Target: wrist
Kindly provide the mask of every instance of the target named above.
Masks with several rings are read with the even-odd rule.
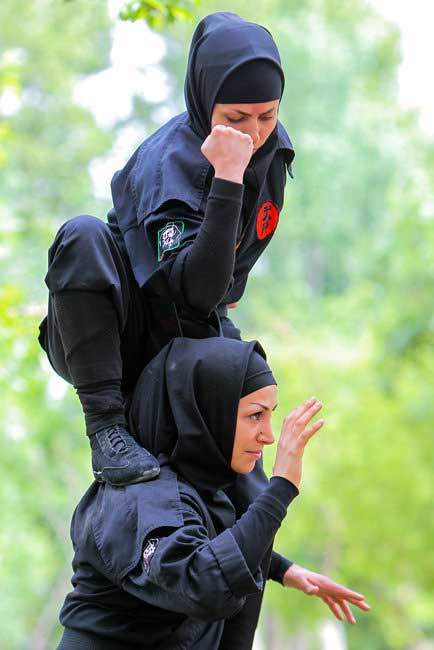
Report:
[[[229,181],[236,183],[242,184],[243,182],[244,170],[239,168],[229,167],[221,166],[223,167],[216,167],[215,170],[214,177]]]

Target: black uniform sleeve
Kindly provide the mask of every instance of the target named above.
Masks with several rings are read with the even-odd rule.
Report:
[[[159,212],[149,216],[144,223],[147,239],[152,242],[159,269],[165,273],[171,290],[177,303],[196,312],[198,316],[206,318],[215,307],[222,301],[232,281],[235,259],[236,240],[242,205],[244,185],[217,178],[213,178],[204,214],[196,213],[182,202],[172,202],[163,207]]]
[[[264,550],[272,544],[275,535],[286,513],[288,505],[299,493],[297,488],[289,481],[281,477],[273,477],[270,481],[269,487],[255,499],[246,512],[236,523],[231,530],[233,535],[243,552],[247,564],[252,572],[256,571],[262,559]],[[274,561],[274,570],[279,574],[283,567],[278,565],[278,556],[285,562],[289,562],[276,554]]]
[[[252,574],[247,565],[242,552],[229,529],[210,540],[201,515],[193,502],[188,502],[184,494],[183,499],[184,526],[171,532],[157,529],[148,534],[144,542],[142,558],[138,565],[124,577],[121,587],[132,595],[154,606],[180,613],[206,622],[210,622],[231,616],[241,609],[248,594],[260,592],[264,586],[261,571]]]
[[[210,621],[234,615],[243,606],[246,595],[263,590],[263,579],[259,567],[264,554],[272,543],[276,532],[285,516],[288,505],[298,493],[297,488],[283,478],[277,477],[272,479],[266,490],[260,495],[236,524],[213,539],[209,538],[201,516],[192,502],[183,497],[184,517],[184,526],[165,536],[163,531],[154,530],[145,540],[142,559],[138,566],[125,577],[122,587],[134,596],[159,607],[186,614],[201,620]]]
[[[293,565],[293,561],[289,560],[275,551],[273,551],[272,554],[271,561],[268,578],[281,584],[283,584],[283,579],[284,575],[289,567]]]

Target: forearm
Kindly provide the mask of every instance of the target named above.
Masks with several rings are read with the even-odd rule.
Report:
[[[231,531],[243,554],[250,571],[254,574],[261,563],[264,553],[272,544],[276,533],[286,515],[287,509],[292,500],[298,495],[298,489],[289,481],[281,477],[274,477],[264,492],[255,499],[246,512],[231,529]],[[281,564],[279,571],[284,570]],[[276,563],[275,569],[279,569]]]
[[[218,178],[213,178],[203,222],[195,240],[189,248],[183,262],[182,285],[188,304],[194,309],[207,314],[221,302],[227,291],[233,275],[237,232],[241,212],[243,196],[243,185]]]

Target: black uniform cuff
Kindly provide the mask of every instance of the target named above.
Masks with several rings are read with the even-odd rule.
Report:
[[[272,580],[277,582],[283,585],[283,579],[285,574],[287,570],[293,563],[293,561],[289,560],[275,551],[273,551],[271,561],[268,578]]]
[[[212,181],[208,198],[216,198],[226,200],[233,200],[241,203],[243,198],[244,186],[243,184],[237,183],[223,179],[214,177]]]

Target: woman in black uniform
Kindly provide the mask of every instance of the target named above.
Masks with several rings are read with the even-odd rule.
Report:
[[[309,424],[322,407],[314,397],[295,409],[284,420],[270,484],[239,519],[225,491],[239,476],[251,473],[265,446],[275,442],[270,423],[277,395],[274,377],[254,344],[219,337],[206,340],[177,338],[164,348],[144,370],[138,382],[130,411],[131,428],[142,444],[157,456],[162,468],[159,480],[118,488],[95,482],[84,495],[74,514],[71,531],[74,548],[74,589],[66,598],[60,617],[65,630],[57,650],[134,650],[145,649],[248,650],[252,645],[257,618],[242,615],[252,597],[262,593],[268,575],[260,567],[291,502],[298,494],[304,446],[322,425],[322,420]],[[346,600],[367,611],[363,597],[317,574],[304,573],[311,592],[323,597],[337,617],[354,621]]]
[[[222,12],[208,16],[199,23],[192,38],[185,86],[186,112],[176,116],[143,143],[123,169],[115,175],[112,184],[114,209],[108,214],[108,225],[91,216],[79,216],[62,225],[49,252],[49,269],[45,280],[50,291],[48,316],[41,325],[40,341],[56,371],[76,388],[85,416],[86,430],[91,442],[94,478],[117,485],[146,480],[158,473],[158,463],[127,433],[126,420],[130,396],[143,366],[173,337],[181,335],[197,338],[219,336],[239,338],[240,332],[227,317],[227,306],[241,299],[250,269],[268,244],[276,228],[283,203],[284,185],[294,154],[290,140],[276,116],[285,84],[277,47],[267,29],[245,21],[235,14]]]

